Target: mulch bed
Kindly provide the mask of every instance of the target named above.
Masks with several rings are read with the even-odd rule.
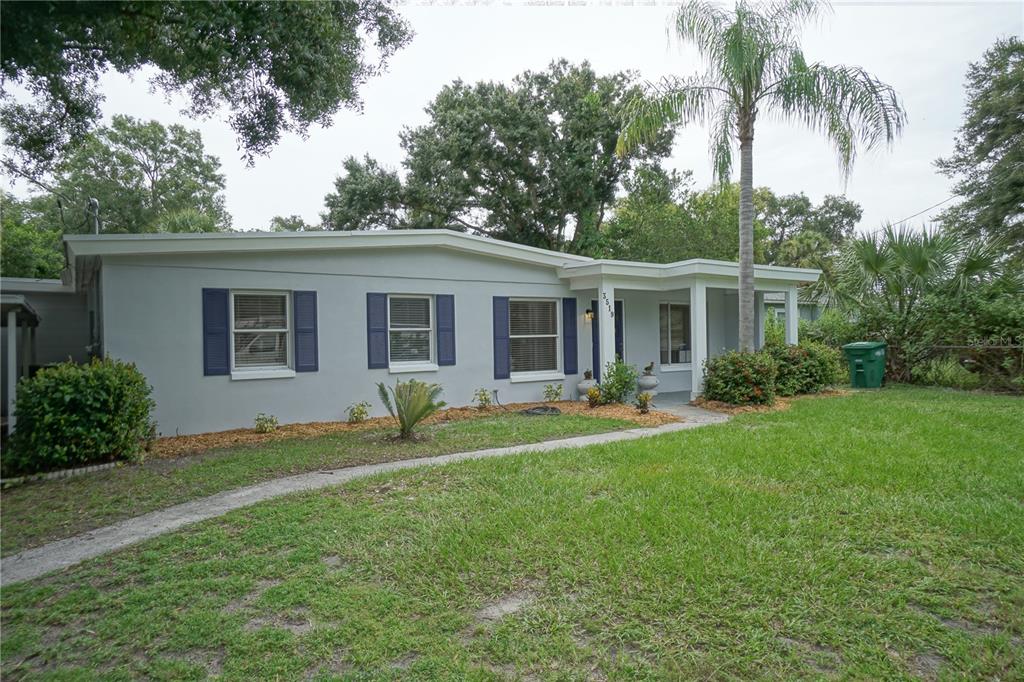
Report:
[[[750,413],[767,413],[788,410],[794,401],[803,399],[835,397],[847,395],[851,392],[843,389],[833,389],[814,394],[806,394],[789,397],[777,397],[772,405],[735,405],[719,401],[709,400],[700,397],[690,402],[695,406],[712,411],[732,415]]]
[[[368,430],[395,427],[395,420],[390,417],[378,417],[356,424],[341,421],[315,422],[281,425],[272,433],[258,433],[253,429],[237,429],[218,432],[158,438],[154,441],[148,454],[151,458],[174,458],[198,453],[209,449],[251,445],[274,441],[301,438],[314,438],[342,432]],[[538,406],[555,406],[564,414],[626,420],[647,428],[680,421],[679,417],[655,410],[640,415],[634,407],[625,405],[608,405],[591,408],[584,401],[562,401],[554,403],[529,402],[482,409],[471,407],[456,407],[443,410],[424,420],[424,424],[444,423],[496,416]]]

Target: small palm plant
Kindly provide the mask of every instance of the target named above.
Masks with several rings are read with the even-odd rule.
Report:
[[[379,396],[389,413],[398,421],[400,430],[399,435],[401,439],[409,439],[413,437],[415,427],[423,420],[447,405],[444,401],[438,400],[443,388],[438,384],[430,384],[413,379],[405,382],[399,380],[393,388],[387,386],[383,383],[377,383]]]

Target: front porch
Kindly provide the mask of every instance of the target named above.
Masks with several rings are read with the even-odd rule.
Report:
[[[598,381],[602,369],[618,357],[639,368],[651,366],[660,383],[658,389],[661,394],[686,394],[687,399],[700,395],[703,388],[703,366],[707,359],[738,348],[739,307],[738,302],[738,266],[734,263],[700,260],[663,265],[609,261],[562,267],[562,275],[588,304],[584,316],[584,328],[580,330],[582,370],[588,359]],[[781,294],[785,302],[787,343],[798,342],[797,290],[801,283],[815,281],[819,274],[817,270],[755,266],[755,347],[763,344],[763,296],[770,292]]]

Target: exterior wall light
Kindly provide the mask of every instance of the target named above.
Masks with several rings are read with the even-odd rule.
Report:
[[[588,308],[589,309],[586,309],[584,313],[584,317],[587,322],[592,322],[594,319],[594,314],[593,310]]]

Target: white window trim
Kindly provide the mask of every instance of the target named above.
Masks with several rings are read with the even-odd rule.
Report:
[[[556,332],[555,336],[556,342],[556,365],[554,370],[545,370],[525,372],[511,372],[511,356],[509,360],[509,379],[511,383],[521,383],[533,381],[547,381],[565,379],[562,363],[563,362],[562,319],[561,300],[557,298],[539,297],[514,297],[509,299],[509,337],[511,350],[511,338],[551,338],[552,334],[512,335],[511,330],[511,304],[515,302],[551,302],[555,303]]]
[[[396,373],[426,371],[438,371],[436,360],[435,337],[436,313],[434,296],[429,294],[397,294],[388,294],[387,303],[388,363],[389,373]],[[394,361],[391,357],[392,350],[391,335],[393,331],[428,331],[429,353],[429,361]],[[424,299],[428,301],[430,324],[429,328],[412,328],[406,327],[393,329],[391,325],[391,304],[392,298],[409,299]]]
[[[230,340],[229,347],[231,372],[230,376],[232,380],[242,380],[284,378],[293,378],[296,374],[292,365],[293,357],[293,327],[291,298],[291,290],[261,290],[233,289],[229,291],[230,333]],[[235,295],[271,295],[280,296],[285,299],[285,314],[287,327],[283,330],[278,329],[258,330],[239,330],[243,333],[257,331],[279,332],[284,331],[286,340],[285,365],[257,366],[239,368],[235,366]]]
[[[692,371],[692,362],[680,363],[660,363],[661,352],[660,343],[660,307],[663,305],[669,305],[669,349],[671,350],[671,306],[678,306],[687,308],[687,316],[689,315],[690,303],[679,301],[659,301],[658,306],[659,330],[659,349],[658,353],[659,365],[659,371],[668,373],[675,372]],[[693,342],[693,331],[691,328],[690,333],[691,358],[693,350],[692,346]],[[670,351],[669,357],[672,356]]]

